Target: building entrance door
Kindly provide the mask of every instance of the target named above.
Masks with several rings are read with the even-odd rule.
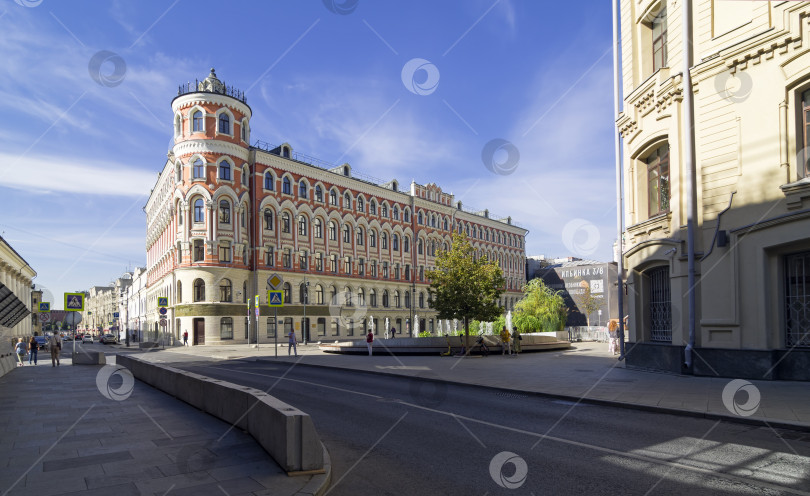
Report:
[[[205,327],[203,318],[195,318],[193,321],[193,345],[205,345]]]

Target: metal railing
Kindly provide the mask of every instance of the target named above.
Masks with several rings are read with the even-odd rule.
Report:
[[[209,91],[201,89],[199,80],[195,80],[195,83],[188,82],[184,84],[179,85],[178,90],[178,96],[191,93],[208,93],[223,94],[237,99],[246,104],[247,103],[245,92],[232,86],[223,85],[223,91],[219,92],[215,91]]]

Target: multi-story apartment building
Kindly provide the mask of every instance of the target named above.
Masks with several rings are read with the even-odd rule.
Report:
[[[141,340],[143,337],[142,333],[144,329],[146,321],[146,267],[137,267],[132,273],[132,283],[126,287],[126,293],[125,297],[126,307],[121,310],[124,318],[127,323],[126,328],[130,333],[130,339],[134,336],[136,340]],[[120,338],[125,341],[125,335]]]
[[[685,346],[689,340],[689,293],[695,291],[694,357],[688,373],[772,379],[810,379],[810,171],[807,152],[810,140],[810,2],[738,2],[715,0],[691,1],[691,32],[685,44],[683,3],[663,0],[621,0],[622,110],[616,120],[623,140],[624,206],[624,247],[630,315],[628,365],[685,372]],[[689,285],[687,226],[690,197],[693,202],[695,287]],[[693,122],[688,120],[684,94],[693,95]],[[691,93],[684,77],[684,62],[690,63]],[[694,160],[685,155],[694,142]]]
[[[78,327],[98,333],[102,333],[105,329],[108,330],[114,325],[114,313],[116,312],[117,298],[114,286],[93,286],[87,291],[87,295],[85,303],[85,309],[82,313],[82,322]]]
[[[32,309],[32,280],[38,275],[31,267],[7,242],[4,238],[0,237],[0,337],[11,338],[30,336],[33,332],[31,313]]]
[[[465,232],[478,252],[500,261],[507,283],[501,304],[512,307],[525,281],[525,231],[507,219],[491,219],[487,211],[470,213],[437,185],[412,183],[404,191],[396,180],[384,183],[354,172],[349,164],[331,165],[294,152],[290,145],[249,145],[252,111],[242,93],[221,83],[213,71],[204,81],[182,87],[173,102],[175,141],[147,204],[147,326],[158,332],[158,297],[168,297],[169,305],[164,327],[176,338],[187,330],[194,345],[273,339],[294,329],[300,339],[312,340],[360,338],[371,325],[377,332],[386,321],[406,336],[418,317],[419,330],[434,330],[435,312],[429,308],[426,275],[440,249],[448,249],[452,232]],[[267,303],[267,279],[276,272],[283,278],[283,307],[276,322]],[[259,315],[257,319],[254,301],[259,296]]]

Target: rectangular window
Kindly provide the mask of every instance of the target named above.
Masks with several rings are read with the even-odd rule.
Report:
[[[324,318],[318,318],[317,321],[317,330],[318,336],[326,336],[326,319]]]
[[[309,269],[308,262],[308,254],[304,251],[299,254],[299,268],[303,270],[307,270]]]
[[[337,259],[336,255],[330,255],[330,268],[331,272],[336,273],[337,273]]]
[[[286,268],[290,268],[292,267],[291,258],[291,254],[290,249],[284,249],[282,257],[283,259],[283,267]]]
[[[669,147],[666,143],[654,151],[645,161],[647,165],[648,181],[648,212],[650,217],[662,213],[669,211],[670,188],[669,167]]]
[[[276,322],[274,318],[270,317],[268,319],[267,317],[266,332],[266,336],[272,338],[276,337]]]
[[[219,262],[231,262],[231,246],[230,242],[224,241],[220,243],[219,252]]]
[[[798,347],[810,347],[810,251],[791,255],[785,257],[785,299],[784,304],[786,333],[786,344],[787,348]]]
[[[400,268],[399,264],[396,264],[394,270],[394,279],[400,280]]]
[[[339,336],[340,334],[340,319],[336,318],[332,318],[332,335],[335,336]]]
[[[323,255],[319,253],[320,254],[316,254],[315,263],[316,265],[315,269],[318,271],[323,271]]]
[[[376,261],[371,261],[370,264],[370,273],[371,277],[377,277],[377,266]]]
[[[200,262],[204,261],[204,241],[196,238],[193,242],[193,262]]]
[[[387,278],[389,277],[388,262],[384,262],[382,263],[383,271],[383,278]]]
[[[404,275],[406,280],[410,280],[410,265],[405,265],[405,273]]]
[[[233,322],[232,318],[228,317],[221,318],[220,339],[223,340],[229,340],[233,339]]]
[[[666,7],[652,20],[652,40],[653,62],[653,72],[657,71],[662,68],[667,66],[667,20]]]
[[[352,274],[352,262],[350,257],[346,257],[344,260],[344,272],[347,276]]]
[[[360,258],[362,259],[358,259],[358,275],[360,276],[364,276],[365,274],[365,270],[364,259]]]
[[[346,333],[347,336],[353,336],[354,334],[354,321],[353,319],[349,319],[347,324]]]
[[[266,266],[273,267],[275,262],[274,247],[270,246],[268,246],[266,252]]]
[[[285,336],[290,334],[289,333],[293,331],[293,321],[292,317],[285,317],[284,320],[284,330]]]

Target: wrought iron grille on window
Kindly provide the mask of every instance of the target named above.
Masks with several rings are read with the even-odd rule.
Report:
[[[810,347],[810,251],[791,255],[785,257],[785,306],[786,346],[790,348],[795,347]]]
[[[669,267],[665,266],[655,268],[648,271],[647,274],[649,281],[649,302],[651,341],[660,342],[672,342],[671,296],[669,272]]]

